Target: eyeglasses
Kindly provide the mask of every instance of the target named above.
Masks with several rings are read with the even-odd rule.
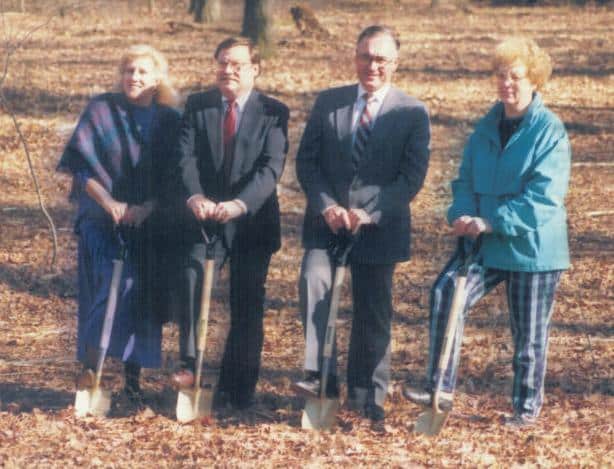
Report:
[[[245,68],[254,65],[250,62],[245,62],[223,61],[216,61],[214,66],[220,71],[226,70],[228,66],[233,72],[237,72],[241,71]]]
[[[378,68],[382,68],[395,62],[396,58],[388,58],[381,56],[375,56],[368,54],[357,54],[356,57],[358,61],[362,64],[367,65],[374,63]]]
[[[528,77],[526,76],[528,75],[508,70],[496,70],[494,74],[495,78],[499,81],[504,82],[509,80],[513,83],[517,83]]]

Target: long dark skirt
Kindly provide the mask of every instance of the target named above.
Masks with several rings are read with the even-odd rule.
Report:
[[[114,323],[107,355],[145,367],[159,367],[161,362],[161,343],[162,325],[158,316],[152,312],[151,292],[145,280],[147,269],[143,262],[149,250],[137,242],[128,243],[128,257],[124,265]],[[79,236],[78,259],[79,292],[77,358],[84,363],[86,346],[98,349],[103,325],[113,268],[113,259],[117,256],[119,244],[110,224],[81,219],[78,229]]]

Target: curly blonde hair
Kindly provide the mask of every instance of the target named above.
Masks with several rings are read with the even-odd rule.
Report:
[[[177,106],[179,102],[179,96],[172,83],[168,75],[168,63],[165,57],[157,50],[153,47],[145,44],[140,44],[131,46],[125,50],[121,57],[119,65],[119,89],[121,89],[121,77],[127,65],[136,59],[145,57],[151,59],[158,74],[159,82],[154,99],[159,104],[170,106]]]
[[[493,70],[511,66],[514,62],[519,61],[523,63],[527,68],[527,75],[531,82],[539,89],[547,82],[551,75],[552,71],[552,61],[549,54],[539,47],[535,41],[531,39],[523,37],[511,37],[499,43],[495,49],[493,59]]]

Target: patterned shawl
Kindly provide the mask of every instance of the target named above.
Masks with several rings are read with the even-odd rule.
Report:
[[[142,163],[144,147],[142,140],[130,111],[130,105],[121,93],[106,93],[93,98],[84,111],[73,134],[66,147],[58,165],[57,170],[75,175],[82,171],[93,173],[94,177],[112,194],[117,194],[116,187],[120,180],[130,179],[135,168]],[[75,199],[76,184],[73,184],[71,199]]]

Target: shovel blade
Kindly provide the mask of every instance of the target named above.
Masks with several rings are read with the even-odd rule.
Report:
[[[176,411],[176,417],[178,422],[183,423],[187,423],[210,415],[211,413],[213,397],[213,388],[203,388],[199,390],[189,389],[179,391],[177,400]]]
[[[106,416],[110,410],[111,404],[111,391],[105,390],[98,388],[93,391],[91,396],[90,405],[90,414],[97,416]]]
[[[111,392],[109,391],[98,388],[96,388],[77,390],[75,400],[75,415],[78,417],[84,417],[88,415],[101,416],[105,416],[109,413],[111,405]]]
[[[439,434],[445,423],[449,414],[449,411],[436,412],[431,408],[420,414],[415,424],[414,431],[429,436],[434,436]]]
[[[75,410],[75,415],[80,418],[85,416],[89,413],[90,405],[91,389],[83,389],[81,390],[77,390],[75,398],[75,402],[74,406]]]
[[[339,399],[308,399],[306,402],[301,421],[301,425],[303,429],[316,430],[324,430],[332,428],[334,426],[339,405]]]

